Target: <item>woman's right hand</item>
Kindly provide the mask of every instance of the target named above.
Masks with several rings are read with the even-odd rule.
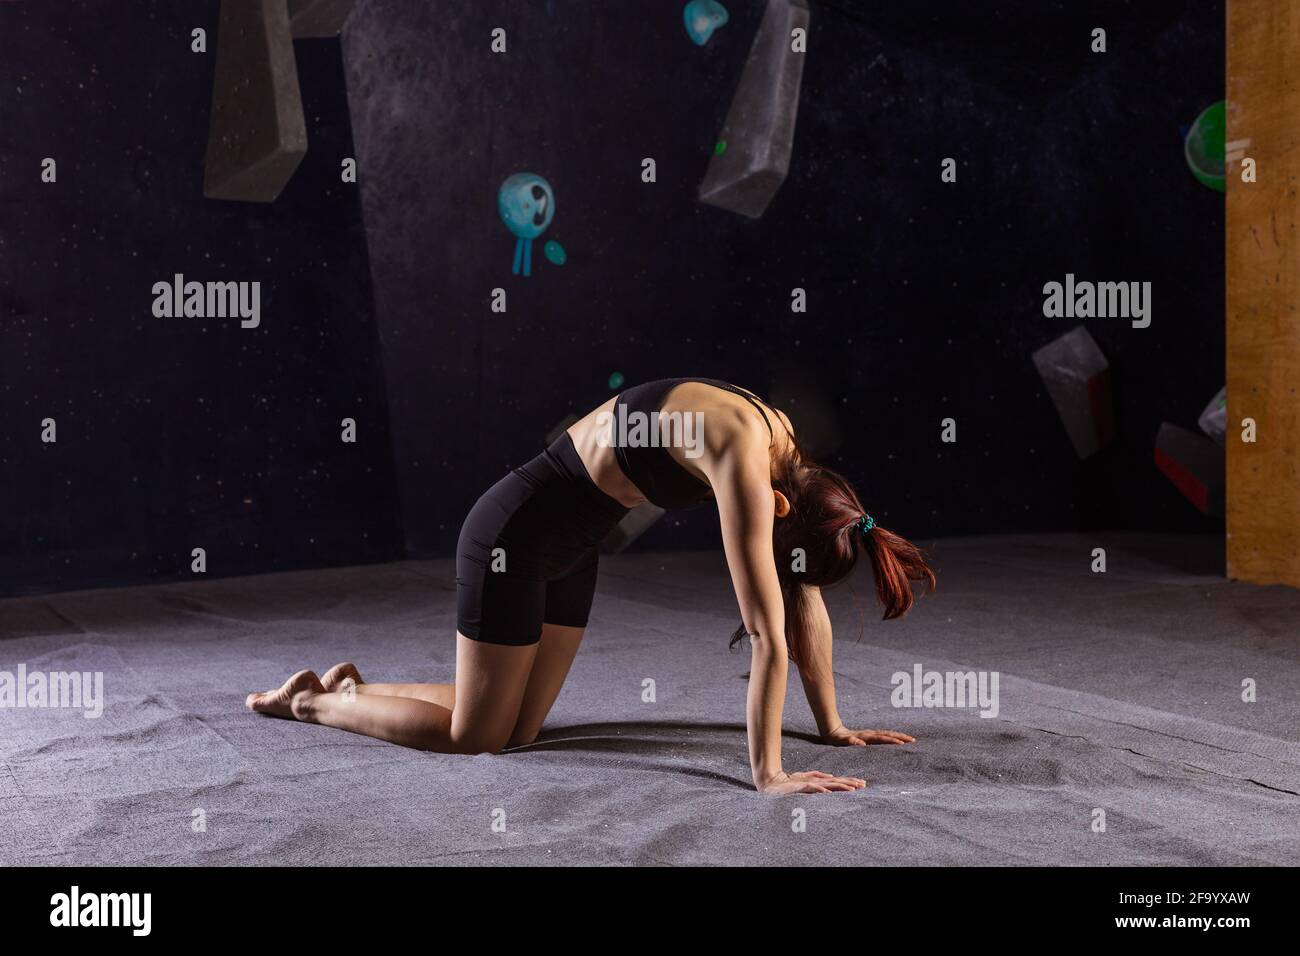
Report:
[[[802,793],[827,793],[841,791],[852,791],[866,787],[866,781],[860,778],[836,776],[818,771],[787,773],[783,771],[758,788],[762,794],[775,796]]]

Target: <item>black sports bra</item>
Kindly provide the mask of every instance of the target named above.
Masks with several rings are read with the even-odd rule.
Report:
[[[725,382],[700,378],[674,378],[648,382],[629,389],[618,396],[615,402],[613,427],[615,456],[621,470],[650,503],[669,510],[697,505],[713,495],[710,486],[688,471],[672,457],[664,443],[670,438],[665,433],[667,426],[650,428],[646,423],[656,420],[668,391],[680,384],[696,381],[741,395],[758,409],[771,433],[772,427],[760,400],[751,393]],[[641,423],[641,433],[634,431],[639,419]]]

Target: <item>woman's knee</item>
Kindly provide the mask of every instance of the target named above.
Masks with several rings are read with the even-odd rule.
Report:
[[[451,735],[452,752],[462,754],[472,755],[485,753],[498,754],[508,744],[509,733],[502,733],[492,729],[468,727],[458,727],[453,716]]]

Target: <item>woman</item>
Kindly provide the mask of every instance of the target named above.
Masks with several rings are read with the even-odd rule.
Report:
[[[447,753],[495,752],[534,741],[563,683],[583,635],[595,587],[598,544],[631,508],[647,501],[671,510],[716,498],[727,560],[743,620],[731,644],[748,635],[753,649],[746,710],[751,768],[756,789],[771,794],[857,790],[866,781],[814,771],[787,774],[781,766],[781,722],[789,659],[796,663],[823,741],[831,745],[902,744],[914,740],[904,733],[846,729],[837,711],[831,664],[832,629],[819,589],[846,579],[863,551],[871,562],[885,619],[902,616],[913,604],[910,580],[936,581],[918,548],[874,524],[843,477],[808,460],[786,416],[740,388],[708,379],[669,379],[643,384],[609,400],[572,426],[542,454],[496,483],[474,506],[462,527],[457,554],[458,630],[455,684],[367,684],[352,664],[338,664],[322,677],[301,670],[277,690],[248,695],[247,706],[255,711],[335,727],[418,749]]]

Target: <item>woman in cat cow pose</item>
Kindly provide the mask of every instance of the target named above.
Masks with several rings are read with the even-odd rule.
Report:
[[[907,744],[914,738],[891,730],[849,730],[838,713],[831,663],[832,629],[819,589],[847,578],[863,554],[869,560],[886,619],[903,615],[913,604],[912,580],[934,585],[934,575],[917,547],[875,524],[844,477],[811,461],[797,441],[788,418],[744,389],[710,379],[667,379],[636,386],[609,400],[575,423],[539,456],[499,480],[471,509],[460,534],[456,562],[458,601],[456,676],[454,684],[365,683],[354,664],[338,664],[320,678],[312,671],[298,671],[276,690],[248,695],[251,710],[351,731],[405,746],[443,753],[492,753],[534,741],[561,688],[584,633],[596,585],[597,545],[631,508],[648,501],[670,510],[716,499],[725,552],[743,622],[731,642],[749,637],[752,653],[746,710],[750,762],[755,788],[769,794],[850,791],[866,786],[864,780],[815,771],[787,772],[781,762],[781,724],[789,660],[795,661],[823,742],[833,745]],[[493,571],[493,552],[504,549],[507,571]],[[805,561],[796,572],[789,555],[802,548]]]

